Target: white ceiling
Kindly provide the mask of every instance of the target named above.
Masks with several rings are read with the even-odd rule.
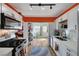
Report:
[[[56,17],[66,10],[67,9],[73,5],[73,3],[56,3],[56,5],[51,7],[53,8],[51,10],[49,6],[42,7],[44,6],[41,7],[37,6],[33,6],[32,9],[29,5],[29,3],[12,3],[10,4],[16,8],[16,10],[17,10],[23,14],[24,16],[37,17]]]

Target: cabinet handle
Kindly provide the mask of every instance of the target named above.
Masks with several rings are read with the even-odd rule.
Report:
[[[70,53],[68,52],[65,54],[68,56],[70,56]]]
[[[76,31],[77,27],[75,24],[75,29]]]
[[[71,52],[70,49],[67,48],[68,51]]]
[[[22,46],[17,47],[20,48]]]
[[[26,43],[26,42],[27,41],[23,42]]]

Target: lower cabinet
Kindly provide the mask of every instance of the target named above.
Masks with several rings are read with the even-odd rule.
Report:
[[[10,52],[2,56],[12,56],[12,51],[10,51]]]
[[[77,56],[77,53],[71,49],[67,48],[66,51],[66,56]]]
[[[55,42],[55,46],[54,49],[57,56],[66,56],[66,47],[59,43]]]
[[[75,50],[69,46],[67,45],[65,44],[67,43],[62,43],[63,41],[62,42],[55,38],[53,38],[53,40],[52,44],[53,42],[52,47],[55,52],[57,56],[77,56],[77,54],[76,50]]]
[[[64,45],[59,45],[59,54],[62,56],[76,56],[77,54],[70,48]]]
[[[59,46],[59,54],[62,56],[66,56],[66,47],[61,44]]]

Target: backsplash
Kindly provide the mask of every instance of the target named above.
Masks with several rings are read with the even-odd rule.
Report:
[[[17,31],[11,30],[2,30],[1,28],[0,33],[0,41],[6,40],[11,38],[15,37],[15,32]]]

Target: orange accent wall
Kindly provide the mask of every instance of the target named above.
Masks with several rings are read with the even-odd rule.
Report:
[[[54,22],[56,18],[57,17],[23,17],[23,21],[26,22]]]

